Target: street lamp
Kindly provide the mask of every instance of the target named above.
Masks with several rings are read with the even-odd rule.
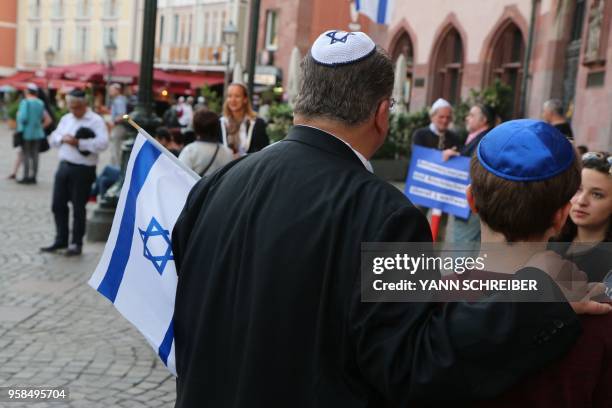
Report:
[[[116,57],[117,51],[117,47],[112,37],[111,36],[109,43],[105,45],[105,50],[107,58],[108,64],[108,69],[106,85],[107,86],[106,93],[106,106],[109,107],[110,105],[110,101],[108,89],[112,77],[113,65],[113,61]]]
[[[46,51],[45,50],[44,56],[47,68],[51,67],[54,61],[56,54],[52,47],[50,45]],[[46,86],[47,92],[49,95],[49,75],[46,75]]]
[[[238,36],[238,31],[231,20],[224,28],[222,32],[222,38],[223,42],[227,49],[225,77],[225,86],[224,93],[227,98],[227,90],[229,83],[230,64],[232,48],[235,44]]]

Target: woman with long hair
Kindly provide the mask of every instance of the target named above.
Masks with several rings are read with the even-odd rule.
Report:
[[[573,260],[587,275],[590,282],[601,282],[607,273],[612,270],[612,238],[612,156],[606,152],[587,152],[582,157],[582,181],[579,189],[571,200],[571,208],[567,222],[560,236],[559,241],[571,244],[561,248],[560,252],[567,258]]]
[[[223,107],[223,115],[221,119],[221,123],[222,143],[233,151],[235,157],[238,157],[261,150],[269,144],[269,138],[266,132],[266,126],[265,121],[257,116],[253,109],[248,95],[248,91],[245,85],[240,83],[231,83],[228,88],[227,97]]]

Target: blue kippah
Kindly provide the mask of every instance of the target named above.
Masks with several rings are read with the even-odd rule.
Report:
[[[501,178],[514,181],[540,181],[549,179],[561,173],[570,167],[575,159],[575,154],[573,146],[562,133],[552,126],[542,121],[527,119],[520,119],[506,122],[492,129],[480,142],[477,149],[477,157],[482,166],[490,172]]]

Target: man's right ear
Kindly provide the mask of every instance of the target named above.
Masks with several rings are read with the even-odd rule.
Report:
[[[466,190],[466,197],[471,210],[474,214],[478,214],[478,210],[475,204],[475,198],[474,198],[471,186],[469,184]]]

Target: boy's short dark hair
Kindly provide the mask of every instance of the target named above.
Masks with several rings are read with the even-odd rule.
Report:
[[[221,131],[219,117],[216,113],[209,111],[199,110],[195,112],[193,119],[193,129],[198,140],[210,142],[219,142],[221,135]]]
[[[542,235],[551,226],[555,212],[568,203],[580,186],[581,176],[581,166],[577,160],[564,172],[548,180],[528,182],[520,182],[503,179],[487,171],[480,163],[475,155],[471,162],[472,189],[476,207],[481,218],[492,230],[503,234],[508,242],[524,240]]]
[[[581,180],[581,163],[574,153],[573,160],[565,170],[552,177],[541,180],[518,181],[500,177],[484,167],[480,161],[478,155],[474,155],[471,161],[470,171],[471,177],[471,186],[476,208],[483,222],[487,224],[493,231],[503,234],[508,242],[513,242],[537,238],[543,235],[552,225],[554,213],[568,203],[580,186]],[[516,160],[529,160],[529,158],[516,156]]]

